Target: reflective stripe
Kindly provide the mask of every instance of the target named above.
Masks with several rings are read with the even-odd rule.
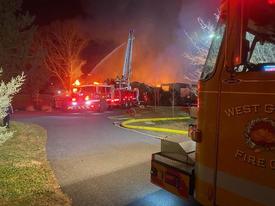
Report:
[[[195,165],[195,176],[197,176],[202,180],[208,183],[213,184],[214,180],[214,170],[211,168],[207,167],[202,164],[200,164],[196,162]]]
[[[223,91],[220,93],[225,94],[235,94],[250,95],[275,95],[275,93],[270,93],[272,92],[268,93],[254,92],[229,92]]]
[[[234,176],[224,172],[220,171],[218,171],[217,185],[218,187],[246,198],[265,205],[274,205],[275,201],[275,189],[262,185],[256,183],[249,180]],[[202,180],[208,183],[213,184],[214,180],[213,182],[214,171],[213,169],[197,163],[196,166],[196,175]],[[273,181],[275,180],[271,180],[269,181]]]
[[[253,95],[275,95],[275,93],[269,92],[271,93],[267,93],[253,92],[237,92],[225,91],[221,91],[222,94],[238,94]],[[216,91],[199,91],[199,93],[208,93],[217,94],[220,92]]]
[[[244,179],[234,176],[228,174],[220,171],[218,171],[218,178],[217,183],[218,187],[220,187],[229,191],[233,193],[237,193],[239,195],[252,200],[266,205],[270,205],[270,206],[275,204],[275,189],[262,185],[256,183],[249,180]]]
[[[202,90],[204,91],[199,91],[199,93],[209,93],[218,94],[220,92],[216,91],[210,91]]]
[[[261,82],[259,83],[263,82],[265,83],[268,82],[275,82],[275,80],[270,80],[264,79],[266,80],[240,80],[241,82],[250,83],[256,83]]]

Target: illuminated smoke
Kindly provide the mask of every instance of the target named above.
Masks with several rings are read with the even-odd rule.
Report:
[[[103,0],[99,2],[86,0],[84,8],[88,17],[79,19],[79,22],[83,25],[83,29],[90,34],[93,39],[106,40],[114,42],[113,48],[109,48],[108,52],[102,53],[102,59],[107,53],[127,40],[129,29],[134,29],[136,38],[134,43],[133,58],[133,73],[132,80],[151,84],[151,85],[170,82],[193,82],[197,80],[194,74],[194,68],[186,62],[183,56],[184,50],[187,49],[186,37],[183,32],[185,30],[193,30],[196,23],[197,16],[205,16],[199,11],[207,10],[208,1],[204,3],[198,0],[149,0]],[[125,47],[114,53],[105,61],[98,66],[92,77],[98,81],[102,81],[108,78],[114,78],[122,73]],[[90,68],[95,66],[91,64]],[[218,0],[210,0],[215,2]]]

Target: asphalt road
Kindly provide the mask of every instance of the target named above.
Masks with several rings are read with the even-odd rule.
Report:
[[[108,119],[107,117],[115,114],[107,113],[38,113],[16,113],[13,118],[19,121],[35,123],[40,125],[47,129],[48,134],[47,151],[48,158],[60,185],[65,193],[72,198],[73,205],[80,206],[141,206],[168,206],[189,205],[173,195],[155,186],[150,183],[150,159],[152,153],[159,151],[160,142],[157,139],[127,130],[119,128],[113,125],[113,120]]]

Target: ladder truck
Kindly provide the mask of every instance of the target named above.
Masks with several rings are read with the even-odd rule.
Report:
[[[88,80],[81,82],[78,79],[74,82],[72,90],[66,96],[63,94],[58,95],[55,99],[57,103],[54,107],[67,110],[87,110],[106,111],[106,105],[110,108],[115,107],[119,107],[128,108],[138,104],[139,102],[139,90],[136,88],[132,89],[130,83],[132,72],[132,61],[133,45],[135,37],[134,36],[134,31],[130,29],[129,33],[126,50],[125,52],[124,63],[122,72],[122,76],[116,78],[115,82],[109,85],[105,83],[91,82]]]
[[[121,80],[126,83],[126,87],[129,91],[131,89],[130,82],[130,78],[132,74],[132,61],[133,45],[135,37],[134,36],[134,31],[130,29],[128,39],[127,46],[125,54],[125,56],[123,68],[122,78]]]
[[[126,108],[132,107],[133,106],[139,103],[139,90],[136,88],[132,89],[130,83],[131,78],[132,74],[132,58],[134,41],[135,37],[134,36],[134,30],[130,30],[129,32],[126,50],[125,52],[124,63],[121,77],[117,77],[115,81],[115,88],[114,92],[115,92],[114,96],[117,101],[113,101],[111,104],[114,106],[120,106]]]
[[[151,168],[151,182],[185,199],[190,198],[203,205],[211,205],[230,206],[234,205],[251,206],[267,205],[271,206],[275,204],[275,20],[275,0],[224,0],[221,4],[221,12],[215,35],[198,84],[198,114],[195,124],[190,125],[189,130],[190,141],[184,142],[169,138],[161,139],[161,151],[152,155]]]

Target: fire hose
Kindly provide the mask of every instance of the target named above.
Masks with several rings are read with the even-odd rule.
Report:
[[[188,131],[186,130],[180,130],[165,128],[155,127],[145,126],[129,125],[133,123],[145,122],[152,121],[150,122],[159,121],[167,121],[180,120],[184,120],[186,121],[192,119],[189,117],[175,117],[173,118],[155,118],[137,119],[132,119],[124,121],[121,124],[121,126],[127,128],[132,129],[136,129],[152,131],[162,132],[166,133],[170,133],[186,135],[188,134]]]

